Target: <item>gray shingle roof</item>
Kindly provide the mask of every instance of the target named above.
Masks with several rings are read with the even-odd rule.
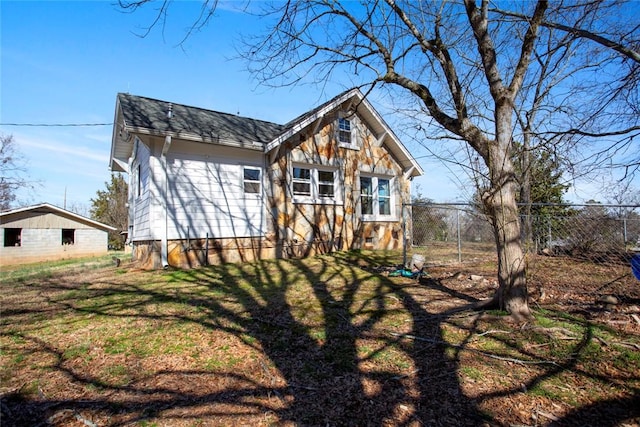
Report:
[[[266,143],[272,140],[282,132],[284,126],[270,122],[194,107],[123,93],[119,93],[118,97],[126,126],[139,129],[145,129],[153,133],[163,134],[167,132],[178,134],[187,134],[196,135],[208,140],[222,140],[242,142],[253,142]],[[166,115],[170,108],[172,113],[170,118]]]

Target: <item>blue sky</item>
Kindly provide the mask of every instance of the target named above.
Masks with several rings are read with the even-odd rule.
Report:
[[[179,2],[179,7],[174,7],[165,31],[157,28],[144,38],[139,36],[155,15],[150,8],[131,14],[121,12],[109,1],[2,1],[0,5],[1,66],[0,71],[0,123],[39,124],[100,124],[113,122],[116,93],[126,92],[280,123],[284,123],[334,96],[348,87],[348,80],[331,82],[322,91],[313,86],[273,89],[258,88],[241,61],[231,59],[235,54],[233,44],[241,30],[259,28],[253,17],[220,7],[211,23],[203,32],[193,34],[182,47],[176,47],[199,8],[199,2]],[[0,133],[13,136],[25,159],[30,178],[41,183],[34,190],[18,192],[19,204],[47,202],[60,206],[89,208],[91,200],[110,178],[108,166],[112,130],[110,126],[0,126]],[[426,173],[415,181],[423,195],[439,202],[468,200],[457,178],[459,171],[442,168],[437,161],[425,158],[426,150],[417,144],[405,141],[408,148],[420,162]],[[372,103],[394,128],[394,119],[385,111],[384,103],[373,98]],[[592,193],[584,186],[582,193],[573,198],[577,201],[586,200]]]

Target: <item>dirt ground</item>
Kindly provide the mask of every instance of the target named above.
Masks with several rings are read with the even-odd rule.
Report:
[[[640,426],[640,285],[626,264],[595,264],[582,260],[548,257],[535,257],[535,275],[529,277],[530,304],[536,320],[523,324],[511,324],[498,312],[480,314],[466,307],[491,295],[497,286],[493,263],[428,266],[426,275],[418,279],[389,276],[393,260],[373,254],[342,254],[295,261],[275,261],[242,266],[222,266],[192,271],[147,272],[128,265],[64,270],[49,274],[3,281],[1,307],[1,426],[16,426],[460,426]]]

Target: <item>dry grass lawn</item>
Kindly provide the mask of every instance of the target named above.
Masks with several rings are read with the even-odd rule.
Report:
[[[1,272],[0,363],[1,426],[352,426],[450,426],[639,425],[640,419],[640,285],[626,265],[598,265],[561,258],[535,258],[535,273],[529,280],[535,321],[524,325],[509,324],[498,311],[482,317],[464,307],[494,292],[495,262],[430,267],[424,279],[389,277],[381,266],[396,266],[402,259],[398,252],[352,252],[295,260],[272,260],[241,265],[230,264],[193,270],[142,271],[126,263],[116,268],[107,259]],[[607,306],[597,300],[604,295],[614,295],[619,303]],[[469,280],[471,274],[483,276],[485,280]]]

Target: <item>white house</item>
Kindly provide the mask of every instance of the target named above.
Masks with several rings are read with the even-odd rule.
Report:
[[[410,216],[402,207],[410,201],[410,180],[424,171],[360,91],[354,88],[283,125],[122,93],[117,95],[111,153],[111,170],[129,174],[129,241],[133,246],[133,256],[144,265],[155,268],[169,265],[182,267],[276,257],[297,257],[339,249],[370,248],[400,248],[403,244],[402,215]]]
[[[19,264],[78,257],[104,255],[108,250],[108,232],[116,230],[115,228],[52,205],[45,203],[7,211],[0,213],[0,229],[2,233],[3,243],[0,247],[0,265]]]

